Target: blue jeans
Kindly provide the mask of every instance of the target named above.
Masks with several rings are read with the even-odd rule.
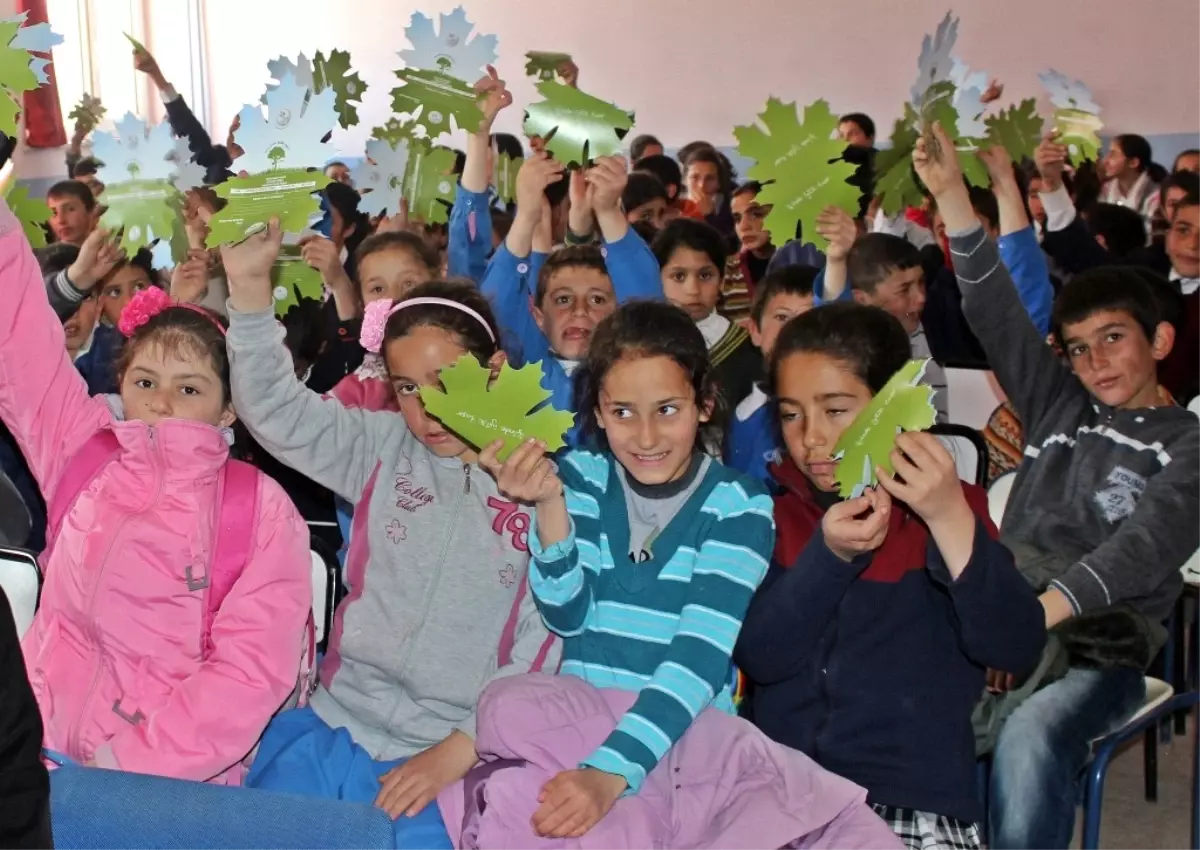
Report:
[[[346,728],[331,729],[308,707],[291,710],[278,715],[267,727],[245,783],[249,787],[307,796],[372,804],[380,790],[379,777],[406,760],[375,761],[365,749],[354,743]],[[449,850],[453,846],[442,820],[437,803],[433,802],[413,818],[400,816],[393,823],[398,848],[424,848],[428,850]]]
[[[1090,669],[1072,667],[1062,679],[1035,693],[1008,718],[1000,733],[993,755],[989,817],[990,847],[999,850],[1010,848],[1067,848],[1071,840],[1079,797],[1079,779],[1091,755],[1091,741],[1119,729],[1138,709],[1146,695],[1143,674],[1131,668]]]

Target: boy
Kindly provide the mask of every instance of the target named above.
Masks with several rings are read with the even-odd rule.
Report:
[[[779,460],[780,441],[777,418],[768,395],[757,381],[751,391],[737,406],[730,420],[725,443],[725,464],[768,485],[772,480],[767,467]],[[756,289],[750,312],[749,332],[752,341],[761,352],[764,362],[769,362],[777,338],[784,325],[793,317],[811,310],[814,305],[813,285],[818,271],[813,267],[794,265],[781,268],[766,275]]]
[[[645,171],[635,170],[628,175],[626,186],[622,193],[621,200],[627,222],[631,225],[643,222],[649,225],[656,231],[666,223],[670,203],[667,191],[659,178],[653,174]]]
[[[849,145],[866,149],[873,149],[876,131],[874,121],[864,113],[850,113],[841,117],[838,126],[839,137]]]
[[[573,246],[550,253],[552,243],[544,198],[546,187],[564,180],[563,165],[537,152],[523,163],[517,177],[517,209],[509,233],[490,261],[480,287],[492,303],[501,327],[515,338],[521,351],[511,353],[511,360],[527,363],[541,361],[544,387],[551,393],[551,403],[560,410],[574,410],[572,375],[587,351],[593,328],[622,302],[637,298],[661,299],[655,259],[641,238],[631,230],[619,206],[627,180],[624,157],[602,157],[587,171],[588,218],[593,216],[604,246]],[[573,429],[567,440],[574,444],[577,432]],[[592,231],[590,220],[584,230]]]
[[[630,160],[636,169],[643,158],[651,156],[662,156],[665,152],[663,144],[654,135],[642,134],[634,138],[630,147]]]
[[[771,208],[759,204],[756,199],[763,185],[756,181],[747,181],[734,190],[731,203],[735,232],[740,244],[740,252],[729,257],[726,267],[720,307],[721,313],[734,322],[742,322],[748,317],[756,283],[766,274],[769,263],[775,252],[770,233],[766,231],[763,223]]]
[[[995,248],[974,217],[956,156],[930,157],[922,139],[912,157],[919,177],[936,197],[948,230],[967,317],[1025,428],[1027,448],[1007,506],[1002,534],[1027,579],[1040,591],[1047,627],[1054,629],[1070,653],[1071,665],[1065,677],[1042,688],[1017,707],[1000,731],[994,754],[990,805],[991,847],[1068,847],[1075,818],[1077,781],[1090,754],[1090,741],[1122,726],[1144,700],[1143,672],[1166,639],[1161,622],[1169,615],[1181,590],[1180,568],[1200,545],[1200,532],[1191,521],[1200,509],[1197,466],[1200,461],[1200,421],[1181,408],[1158,405],[1157,365],[1171,349],[1175,331],[1162,318],[1152,284],[1140,273],[1114,266],[1078,276],[1062,289],[1051,324],[1069,365],[1062,363],[1029,320]],[[953,150],[943,130],[934,126],[942,150]]]
[[[657,177],[665,188],[670,208],[667,219],[677,217],[680,213],[680,190],[683,182],[682,171],[675,159],[664,155],[642,157],[636,164],[636,171],[650,173]]]
[[[96,218],[96,200],[88,186],[76,180],[65,180],[55,184],[50,188],[46,199],[51,211],[50,225],[55,241],[81,246],[94,227]]]
[[[926,302],[926,287],[921,255],[917,248],[903,238],[884,233],[870,233],[855,241],[846,261],[846,271],[855,302],[882,308],[897,318],[909,335],[914,358],[930,358],[922,380],[935,390],[934,402],[938,422],[948,422],[948,393],[944,370],[933,358],[921,318]],[[826,292],[829,293],[829,270],[826,274]]]

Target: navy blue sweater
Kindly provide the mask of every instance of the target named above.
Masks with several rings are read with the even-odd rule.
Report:
[[[867,788],[870,802],[926,811],[971,822],[980,820],[971,713],[984,689],[986,667],[1023,674],[1035,667],[1045,642],[1044,611],[986,517],[986,498],[979,488],[963,485],[978,520],[971,559],[957,580],[952,579],[926,527],[903,507],[892,512],[888,536],[880,549],[846,564],[826,548],[819,526],[823,512],[806,480],[791,463],[773,469],[784,491],[775,499],[778,540],[773,565],[750,606],[734,658],[754,685],[753,722],[772,739],[804,752],[824,767]]]

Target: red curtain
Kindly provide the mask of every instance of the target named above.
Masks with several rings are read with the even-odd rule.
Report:
[[[61,147],[67,143],[59,100],[54,65],[47,65],[48,83],[33,91],[24,93],[23,97],[24,113],[25,141],[30,147],[46,148]],[[27,24],[48,23],[46,0],[19,0],[19,11],[28,13]]]

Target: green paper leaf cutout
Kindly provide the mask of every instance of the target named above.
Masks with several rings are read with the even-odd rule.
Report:
[[[12,46],[13,41],[21,27],[22,19],[0,20],[0,59],[0,85],[16,94],[34,90],[39,86],[37,77],[30,65],[31,56],[28,50]]]
[[[544,140],[546,149],[556,159],[565,165],[583,165],[599,157],[618,154],[622,151],[621,141],[633,125],[634,115],[620,109],[614,105],[572,87],[551,80],[538,83],[537,88],[543,100],[528,107],[523,127],[527,135],[540,137]]]
[[[929,359],[913,359],[901,368],[859,414],[835,444],[833,457],[838,461],[836,476],[840,494],[845,498],[853,498],[877,483],[875,467],[880,467],[889,474],[894,472],[890,458],[896,436],[902,431],[925,430],[934,424],[936,416],[933,400],[934,390],[920,383]]]
[[[574,414],[560,411],[545,403],[551,394],[540,385],[543,375],[540,361],[517,369],[505,362],[494,383],[489,388],[490,370],[469,354],[465,354],[439,374],[444,390],[431,386],[422,386],[419,391],[426,411],[440,420],[446,427],[480,450],[497,439],[504,439],[504,445],[496,457],[502,461],[524,441],[533,438],[544,441],[550,454],[565,446],[563,435],[574,423]]]
[[[403,195],[408,202],[410,216],[418,218],[426,224],[447,223],[449,218],[449,206],[454,202],[457,177],[452,173],[456,157],[454,151],[440,146],[430,146],[427,141],[413,140],[410,144],[408,164],[403,186]]]
[[[338,114],[339,125],[344,129],[358,124],[359,120],[357,106],[361,104],[364,94],[368,87],[357,73],[351,73],[350,54],[345,51],[334,49],[327,58],[319,50],[312,61],[314,92],[319,93],[329,87],[335,92],[335,108]]]
[[[524,161],[524,157],[514,157],[504,153],[499,153],[495,158],[495,168],[492,182],[497,194],[498,199],[502,202],[508,204],[515,201],[516,179],[517,174]]]
[[[100,99],[85,93],[79,102],[67,116],[68,120],[78,125],[87,133],[92,132],[101,121],[107,110],[102,104]]]
[[[271,280],[273,289],[274,309],[277,316],[282,318],[292,306],[298,305],[301,298],[308,298],[320,301],[323,295],[323,283],[320,273],[305,262],[301,255],[302,248],[298,245],[283,245],[271,271]]]
[[[142,53],[148,53],[148,52],[142,43],[137,40],[127,33],[123,33],[124,36],[130,43],[135,50]]]
[[[384,125],[373,128],[371,138],[387,142],[394,147],[401,141],[407,140],[413,137],[412,131],[416,126],[410,122],[406,122],[397,117],[393,116]]]
[[[121,247],[130,257],[141,248],[148,248],[158,239],[171,237],[182,218],[184,201],[183,197],[168,180],[130,180],[107,184],[97,203],[107,208],[100,219],[100,225],[110,231],[122,230]]]
[[[991,146],[1001,146],[1006,150],[1013,161],[1018,163],[1027,158],[1031,158],[1040,142],[1043,129],[1043,120],[1036,110],[1036,99],[1029,98],[985,119],[988,130],[987,142]]]
[[[874,190],[881,200],[881,207],[886,216],[893,217],[902,213],[910,206],[920,206],[923,201],[923,195],[912,165],[912,153],[920,134],[916,128],[918,117],[910,104],[905,104],[905,115],[895,122],[891,138],[891,147],[877,152],[875,164],[876,185]]]
[[[1054,124],[1060,135],[1057,141],[1068,147],[1071,165],[1077,166],[1086,161],[1099,161],[1102,144],[1098,134],[1103,127],[1103,121],[1095,114],[1075,109],[1058,109],[1054,114]]]
[[[473,86],[444,72],[419,68],[409,68],[395,73],[406,84],[392,90],[392,107],[394,112],[410,115],[412,125],[424,128],[427,139],[433,139],[456,128],[471,133],[476,132],[484,117],[479,105]]]
[[[554,81],[557,76],[557,69],[563,64],[572,60],[571,55],[564,53],[537,51],[531,51],[526,53],[527,62],[525,68],[526,76],[536,76],[545,81]]]
[[[37,197],[31,197],[27,186],[14,186],[9,191],[6,199],[8,206],[20,223],[30,246],[35,249],[47,246],[47,238],[44,226],[50,219],[52,213],[45,201]]]
[[[210,232],[205,244],[210,248],[242,241],[259,225],[266,225],[272,217],[279,217],[282,231],[290,233],[299,233],[308,228],[311,221],[320,215],[320,203],[316,195],[331,181],[318,170],[298,168],[263,172],[245,177],[234,177],[215,187],[216,194],[230,202],[210,219]]]
[[[757,125],[734,127],[739,154],[755,160],[748,176],[765,183],[757,198],[758,203],[772,208],[763,223],[777,245],[793,239],[799,222],[805,240],[823,249],[829,243],[816,232],[816,218],[824,207],[835,205],[853,215],[857,214],[861,190],[845,181],[855,175],[857,167],[843,159],[846,143],[834,137],[839,121],[825,100],[818,100],[804,108],[803,123],[799,122],[796,104],[769,98]]]

